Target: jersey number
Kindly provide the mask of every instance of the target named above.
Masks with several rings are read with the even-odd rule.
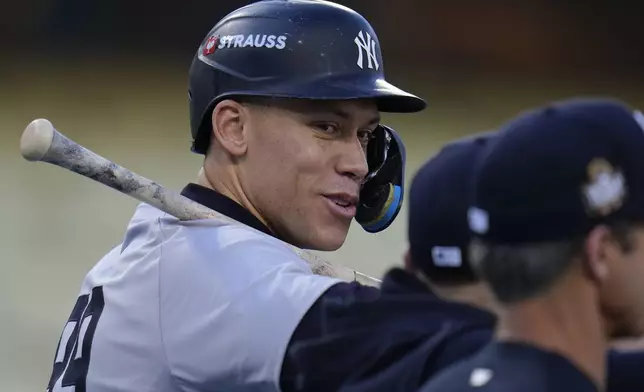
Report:
[[[103,288],[99,286],[93,288],[91,293],[79,297],[65,326],[57,348],[52,374],[46,392],[61,392],[65,391],[86,392],[86,381],[90,358],[92,342],[98,321],[104,308]]]

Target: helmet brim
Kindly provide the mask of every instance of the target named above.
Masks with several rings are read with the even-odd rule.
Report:
[[[315,80],[301,81],[291,80],[287,83],[279,83],[268,86],[263,83],[258,83],[258,88],[241,91],[231,91],[219,96],[217,101],[236,96],[252,96],[317,100],[342,100],[371,99],[375,100],[379,111],[387,113],[413,113],[422,111],[427,107],[427,103],[422,99],[397,87],[383,79],[361,78],[352,75],[342,77],[322,77]]]
[[[427,106],[426,101],[393,85],[385,80],[379,79],[376,84],[378,85],[377,96],[375,97],[378,107],[381,112],[396,113],[413,113],[423,111]]]

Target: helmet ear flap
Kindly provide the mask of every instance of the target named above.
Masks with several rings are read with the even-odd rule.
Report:
[[[394,220],[398,214],[402,206],[403,196],[403,190],[401,186],[389,183],[379,188],[374,197],[374,208],[367,205],[361,204],[356,215],[356,221],[362,226],[364,230],[370,233],[376,233],[386,229]]]
[[[366,158],[367,160],[369,173],[366,180],[367,181],[377,173],[382,166],[386,159],[387,151],[389,147],[389,140],[385,126],[380,125],[379,124],[373,132],[373,138],[369,143],[367,147]]]
[[[360,194],[360,202],[356,215],[356,220],[368,233],[375,233],[386,229],[396,218],[402,206],[404,194],[404,171],[406,159],[406,151],[402,140],[393,129],[382,125],[375,131],[375,138],[367,149],[367,157],[370,172]]]

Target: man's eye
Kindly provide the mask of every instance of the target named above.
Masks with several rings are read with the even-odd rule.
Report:
[[[325,133],[333,134],[338,132],[339,129],[337,125],[330,123],[321,123],[313,125],[315,128]]]

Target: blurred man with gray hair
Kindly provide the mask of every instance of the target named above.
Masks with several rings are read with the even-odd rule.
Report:
[[[590,392],[607,390],[607,351],[611,339],[644,336],[644,152],[644,131],[641,114],[621,102],[609,99],[569,99],[523,113],[505,125],[478,162],[473,178],[471,207],[468,212],[468,221],[474,237],[470,255],[472,264],[491,289],[501,306],[495,339],[477,354],[440,374],[423,388],[423,392],[507,391],[542,392]]]

